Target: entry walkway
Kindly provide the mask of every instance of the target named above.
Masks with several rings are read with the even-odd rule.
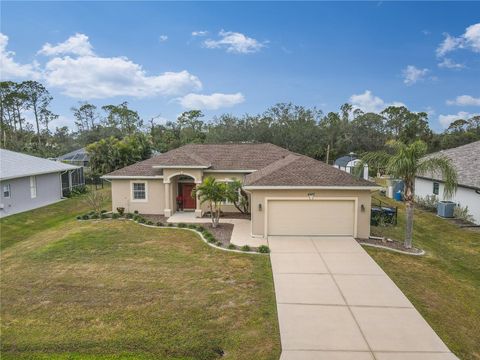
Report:
[[[269,237],[269,242],[277,303],[282,349],[281,360],[422,360],[446,360],[457,359],[393,282],[352,237],[286,237]]]

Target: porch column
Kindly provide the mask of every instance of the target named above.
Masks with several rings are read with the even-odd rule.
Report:
[[[172,215],[171,194],[171,185],[170,181],[166,181],[164,182],[165,188],[165,204],[164,215],[165,217],[169,217]]]
[[[200,218],[202,217],[202,212],[200,200],[198,194],[196,196],[196,202],[195,217]],[[201,184],[201,182],[197,182],[196,180],[195,184],[197,185]]]

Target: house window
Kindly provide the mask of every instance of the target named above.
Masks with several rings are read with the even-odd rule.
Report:
[[[10,198],[11,196],[11,191],[10,184],[4,184],[3,187],[3,197],[6,198]]]
[[[134,182],[132,185],[132,199],[135,200],[146,200],[146,183],[144,182]]]
[[[36,176],[31,176],[30,179],[30,189],[31,197],[32,199],[37,197],[37,187]]]
[[[433,182],[433,194],[438,195],[439,195],[439,183],[437,182]]]

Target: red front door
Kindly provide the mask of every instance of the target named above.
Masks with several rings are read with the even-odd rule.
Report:
[[[182,188],[183,208],[186,209],[195,209],[196,207],[196,200],[192,195],[192,190],[194,189],[195,185],[196,184],[185,183],[183,185],[182,183]]]

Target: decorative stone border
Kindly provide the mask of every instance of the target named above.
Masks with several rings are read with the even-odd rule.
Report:
[[[375,244],[368,243],[359,241],[360,246],[361,245],[368,246],[376,248],[383,249],[407,255],[416,256],[422,256],[426,254],[426,253],[424,250],[420,249],[422,251],[419,253],[413,253],[396,249],[386,246],[379,245]]]
[[[195,233],[200,236],[201,239],[208,245],[216,249],[225,251],[230,252],[245,254],[265,255],[269,255],[271,252],[265,253],[261,253],[257,251],[245,251],[237,249],[230,249],[218,246],[212,243],[208,242],[206,238],[204,237],[203,233],[197,230],[186,227],[179,227],[175,225],[177,224],[172,223],[172,226],[162,226],[150,225],[133,220],[135,219],[120,218],[114,219],[110,217],[109,218],[87,219],[89,220],[83,219],[77,219],[77,221],[95,221],[112,220],[131,221],[139,225],[144,226],[149,228],[164,229],[187,230]]]

